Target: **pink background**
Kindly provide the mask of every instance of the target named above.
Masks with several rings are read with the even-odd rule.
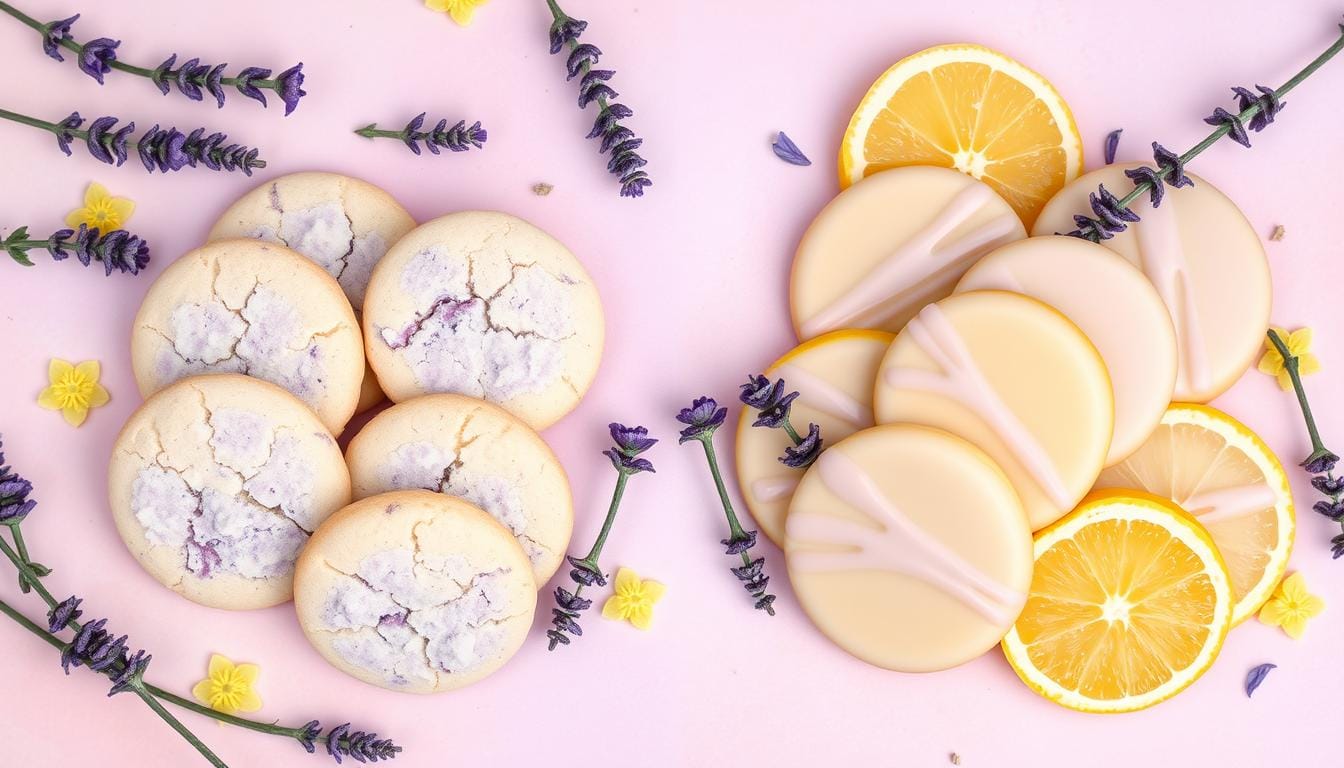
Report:
[[[216,129],[261,148],[270,166],[255,179],[197,171],[148,176],[134,160],[119,169],[59,154],[50,135],[16,125],[0,124],[0,227],[53,231],[94,179],[139,205],[129,227],[155,246],[149,276],[111,276],[38,257],[35,269],[0,263],[1,426],[9,460],[35,483],[40,506],[25,526],[35,557],[57,569],[48,582],[58,597],[74,592],[155,656],[150,678],[183,693],[202,676],[212,650],[262,665],[263,720],[351,722],[394,738],[407,749],[395,765],[807,765],[944,765],[954,751],[966,766],[1323,764],[1336,755],[1344,565],[1328,558],[1333,525],[1308,510],[1314,493],[1295,470],[1301,527],[1293,564],[1330,606],[1299,643],[1253,621],[1233,632],[1214,668],[1188,692],[1153,710],[1114,718],[1073,714],[1029,693],[996,652],[954,671],[924,676],[889,673],[851,659],[812,629],[788,588],[778,550],[763,546],[780,610],[773,620],[751,610],[717,542],[725,528],[698,450],[675,445],[675,410],[701,392],[732,401],[738,381],[791,346],[785,295],[787,267],[800,232],[836,190],[834,155],[848,115],[875,76],[900,57],[930,44],[970,40],[1004,50],[1047,75],[1072,104],[1093,167],[1107,130],[1124,127],[1120,159],[1142,159],[1152,138],[1182,150],[1205,134],[1201,118],[1227,99],[1229,85],[1278,84],[1334,39],[1338,4],[1313,0],[1282,14],[1263,2],[1081,4],[1058,2],[698,2],[626,4],[566,0],[569,12],[586,19],[646,144],[656,185],[643,201],[621,200],[586,134],[594,113],[580,113],[558,57],[547,56],[545,3],[495,0],[465,30],[407,0],[241,0],[185,6],[173,0],[106,3],[24,0],[21,5],[42,20],[82,12],[77,37],[120,36],[125,60],[153,67],[168,51],[241,66],[305,64],[311,93],[291,118],[231,94],[226,109],[159,95],[148,82],[115,72],[101,89],[72,66],[45,59],[34,32],[0,18],[3,107],[57,120],[69,112]],[[105,465],[116,431],[140,401],[129,370],[128,325],[154,275],[201,240],[223,206],[264,178],[303,169],[356,174],[390,190],[421,220],[468,208],[502,209],[529,219],[564,240],[593,272],[607,304],[608,348],[598,380],[579,410],[546,433],[572,477],[578,514],[574,550],[593,540],[614,476],[600,452],[609,420],[646,424],[664,441],[649,455],[660,471],[634,479],[602,564],[630,566],[670,586],[648,634],[589,615],[581,641],[552,655],[544,651],[544,614],[517,658],[493,678],[460,692],[423,699],[367,687],[332,670],[306,644],[288,606],[245,614],[199,608],[162,588],[137,568],[117,537],[104,502]],[[1326,437],[1344,445],[1344,405],[1330,400],[1344,382],[1338,227],[1342,59],[1292,94],[1280,121],[1248,152],[1225,141],[1197,160],[1195,170],[1237,200],[1262,234],[1283,223],[1288,237],[1267,246],[1276,279],[1276,324],[1314,326],[1325,371],[1309,380]],[[82,671],[64,678],[51,649],[7,622],[0,622],[0,733],[6,765],[200,765],[194,752],[131,696],[105,700],[106,682]],[[481,119],[491,134],[485,151],[419,159],[394,142],[366,142],[349,131],[373,120],[394,127],[424,109],[433,117]],[[77,431],[35,404],[50,356],[101,360],[112,401]],[[1217,404],[1253,426],[1290,463],[1308,451],[1294,403],[1270,379],[1252,371]],[[187,722],[233,766],[323,765],[292,743],[186,715]],[[782,128],[815,160],[809,169],[781,164],[767,143]],[[1241,692],[1246,669],[1265,660],[1279,664],[1252,701]],[[38,618],[42,611],[4,575],[0,596]],[[534,197],[531,185],[554,183],[550,197]],[[731,433],[718,443],[730,458]]]

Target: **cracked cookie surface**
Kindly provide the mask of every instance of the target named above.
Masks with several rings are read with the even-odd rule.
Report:
[[[295,574],[295,607],[301,625],[310,642],[333,666],[365,682],[399,692],[432,693],[461,688],[498,670],[518,649],[529,631],[536,605],[536,586],[527,557],[509,532],[480,509],[460,499],[426,491],[395,491],[357,501],[333,515],[317,532],[300,557]]]
[[[572,499],[568,479],[558,459],[539,435],[518,418],[491,403],[461,395],[441,394],[415,398],[378,413],[351,441],[346,454],[356,500],[392,490],[425,489],[463,498],[487,512],[511,532],[527,554],[539,587],[548,581],[559,566],[568,547],[573,525]]]
[[[168,267],[150,288],[136,318],[132,334],[132,362],[141,394],[147,396],[182,378],[207,373],[241,373],[280,385],[311,407],[331,432],[338,434],[355,411],[364,370],[362,343],[355,315],[336,281],[314,264],[285,247],[251,240],[224,240],[193,250]]]
[[[218,608],[247,609],[276,605],[291,598],[294,562],[310,534],[325,518],[350,500],[349,475],[335,441],[308,407],[283,390],[258,379],[235,375],[214,375],[184,379],[154,395],[130,418],[115,443],[109,467],[109,501],[117,528],[131,553],[156,580],[196,602]]]
[[[382,388],[396,402],[427,393],[458,393],[495,402],[540,430],[575,408],[596,374],[603,343],[603,316],[597,292],[584,268],[561,243],[529,223],[504,213],[465,212],[445,216],[420,226],[392,247],[375,269],[365,298],[363,323],[369,360]]]

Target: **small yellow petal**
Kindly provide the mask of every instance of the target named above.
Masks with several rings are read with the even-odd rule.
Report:
[[[1260,372],[1272,376],[1277,376],[1283,372],[1284,368],[1284,362],[1282,356],[1275,350],[1271,350],[1263,355],[1260,359],[1257,367]]]
[[[90,392],[89,408],[99,407],[106,404],[110,399],[110,395],[106,389],[101,385],[96,383],[92,385]]]
[[[88,225],[91,218],[91,211],[87,208],[80,208],[72,211],[68,214],[65,220],[66,226],[76,230],[82,224]]]
[[[1299,373],[1302,375],[1308,375],[1316,373],[1321,370],[1321,365],[1319,359],[1312,353],[1303,353],[1299,358]]]
[[[1277,383],[1283,391],[1289,391],[1293,390],[1292,378],[1286,370],[1280,370],[1276,376]]]
[[[625,601],[620,595],[612,595],[604,604],[602,610],[602,614],[604,618],[615,620],[621,620],[625,618]]]
[[[1325,609],[1325,603],[1323,599],[1314,595],[1306,595],[1299,604],[1299,612],[1306,618],[1314,617],[1320,614]]]
[[[248,663],[235,665],[233,672],[235,681],[245,684],[250,685],[258,679],[260,673],[260,669],[256,664]]]
[[[663,597],[666,591],[666,586],[659,582],[648,580],[642,582],[643,587],[642,596],[647,602],[651,606]]]
[[[37,402],[41,407],[52,410],[58,410],[62,408],[62,404],[61,400],[57,394],[55,386],[49,386],[40,393]]]
[[[471,23],[475,8],[467,3],[460,3],[449,9],[449,14],[452,20],[461,26],[467,26]]]
[[[434,11],[443,12],[448,11],[454,0],[425,0],[426,7]]]
[[[259,695],[249,687],[238,695],[235,704],[237,710],[243,712],[254,712],[258,710],[262,707],[263,703]]]
[[[84,361],[75,366],[74,370],[76,375],[93,382],[97,382],[100,376],[100,363],[96,360]]]
[[[111,216],[115,223],[117,228],[122,227],[130,219],[134,212],[135,208],[134,202],[126,198],[115,197],[109,200],[108,205]]]
[[[61,378],[74,372],[74,366],[67,361],[57,358],[52,358],[49,364],[49,381],[54,384],[58,382]]]
[[[614,588],[617,594],[627,595],[632,593],[639,588],[640,578],[636,572],[629,568],[621,567],[618,571],[615,581]]]
[[[1298,602],[1309,593],[1306,587],[1305,578],[1301,572],[1294,572],[1283,580],[1279,587],[1279,592],[1291,602]]]
[[[1291,638],[1295,640],[1300,639],[1305,631],[1307,620],[1300,616],[1291,616],[1284,619],[1282,626],[1284,632]]]
[[[1300,354],[1306,351],[1310,348],[1313,337],[1313,330],[1309,327],[1304,327],[1290,333],[1288,339],[1290,350],[1295,354]]]
[[[651,627],[652,619],[652,609],[647,605],[641,605],[631,609],[629,620],[632,625],[641,630],[647,631]]]
[[[76,428],[81,426],[87,418],[88,412],[88,407],[77,407],[73,406],[62,409],[62,413],[67,423]]]
[[[86,190],[84,201],[86,207],[92,208],[110,196],[108,192],[104,186],[97,182],[91,182]]]
[[[1265,604],[1259,613],[1259,620],[1267,626],[1276,627],[1282,624],[1285,616],[1285,612],[1281,601],[1274,599]]]
[[[209,676],[213,679],[218,679],[232,671],[235,665],[231,660],[224,656],[216,653],[211,656],[208,667]]]

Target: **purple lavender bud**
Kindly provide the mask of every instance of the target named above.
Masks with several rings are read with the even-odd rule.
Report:
[[[96,228],[90,228],[84,224],[80,224],[74,236],[72,246],[75,257],[83,266],[88,267],[94,258],[94,247],[99,233]]]
[[[564,46],[576,42],[588,25],[586,21],[565,17],[554,22],[549,31],[550,53],[554,54],[559,53]]]
[[[586,88],[582,87],[579,89],[578,103],[579,108],[584,108],[591,103],[600,100],[613,99],[619,96],[619,93],[604,83],[596,83]]]
[[[308,93],[300,88],[304,81],[304,75],[302,71],[303,64],[301,62],[295,66],[279,74],[276,79],[279,95],[285,105],[285,116],[291,114],[297,107],[300,99]]]
[[[204,98],[201,89],[193,80],[208,70],[208,66],[199,66],[199,58],[192,58],[183,63],[176,73],[174,81],[181,93],[191,100],[200,101]]]
[[[129,122],[110,137],[108,144],[115,157],[115,165],[118,167],[122,165],[128,157],[128,142],[130,135],[135,131],[135,122]]]
[[[136,683],[142,679],[144,673],[153,657],[144,651],[140,650],[133,655],[126,659],[124,666],[121,672],[111,676],[112,686],[108,694],[109,697],[132,690]]]
[[[740,386],[739,400],[749,407],[758,410],[768,407],[776,395],[776,388],[782,393],[783,385],[782,381],[776,384],[763,375],[749,375],[747,383]]]
[[[592,600],[580,597],[569,591],[563,587],[556,587],[555,598],[558,605],[562,608],[569,611],[583,611],[588,609],[592,604]]]
[[[552,608],[552,624],[557,630],[579,636],[583,634],[581,627],[574,619],[574,616],[558,608]]]
[[[107,38],[99,38],[84,44],[78,58],[78,65],[81,70],[97,81],[100,85],[104,83],[104,75],[111,70],[110,63],[116,60],[116,49],[121,42]]]
[[[1325,500],[1319,500],[1313,506],[1313,510],[1318,513],[1334,521],[1338,522],[1344,519],[1344,501],[1336,502]]]
[[[1238,98],[1238,113],[1243,112],[1252,106],[1258,104],[1260,108],[1256,115],[1251,118],[1248,126],[1252,131],[1259,132],[1273,122],[1277,114],[1287,103],[1280,101],[1277,92],[1272,89],[1257,84],[1255,88],[1262,94],[1257,96],[1247,89],[1240,87],[1233,87],[1232,91]]]
[[[108,164],[115,164],[115,159],[110,144],[112,137],[106,133],[118,122],[118,118],[111,116],[103,116],[93,120],[87,130],[86,143],[88,151],[95,159]]]
[[[753,427],[781,428],[788,420],[792,402],[799,396],[798,392],[790,392],[781,396],[783,380],[781,379],[773,392],[776,397],[764,409],[760,410],[758,417],[753,423]]]
[[[227,66],[227,64],[220,64],[211,69],[205,77],[205,86],[207,91],[217,99],[217,108],[223,108],[225,101],[225,93],[222,86],[223,71]]]
[[[579,86],[580,92],[593,86],[611,79],[616,73],[611,70],[592,69],[584,75],[580,81]]]
[[[815,424],[810,424],[808,433],[797,446],[785,448],[785,455],[779,459],[784,464],[793,468],[803,468],[811,465],[820,454],[823,448],[823,443],[819,427]]]
[[[1104,144],[1104,160],[1105,164],[1109,165],[1114,163],[1120,139],[1123,129],[1116,129],[1107,134]]]
[[[83,121],[78,112],[73,112],[57,124],[57,130],[55,133],[59,149],[67,156],[71,156],[72,152],[70,148],[70,144],[75,138],[73,131],[77,129],[82,125]]]
[[[65,248],[67,242],[74,234],[74,230],[70,229],[64,229],[54,232],[48,239],[47,249],[52,259],[57,262],[62,261],[69,257],[69,253]]]
[[[315,753],[315,741],[321,734],[322,729],[319,721],[314,720],[306,723],[297,739],[309,754]]]
[[[1227,135],[1235,142],[1247,148],[1251,146],[1246,128],[1238,115],[1231,114],[1221,107],[1217,107],[1211,116],[1205,118],[1204,122],[1211,125],[1218,126],[1227,125],[1229,130]]]
[[[636,474],[640,472],[655,472],[653,465],[646,459],[628,456],[615,450],[606,450],[601,453],[609,458],[616,469],[625,474]]]
[[[726,554],[731,555],[737,555],[750,549],[756,545],[758,537],[758,532],[754,531],[744,531],[742,537],[738,538],[732,538],[721,540],[721,542],[726,548]]]
[[[603,52],[595,46],[587,43],[577,45],[571,52],[566,62],[568,75],[567,80],[571,80],[582,73],[585,66],[590,66],[597,63]]]
[[[679,443],[695,440],[710,436],[724,423],[727,412],[727,408],[720,408],[714,399],[703,396],[694,400],[690,408],[681,409],[676,418],[678,422],[688,425],[685,429],[681,430]]]
[[[329,755],[332,756],[337,764],[341,764],[343,754],[348,754],[345,749],[345,745],[341,744],[341,739],[347,736],[349,731],[350,723],[345,723],[332,728],[327,735],[327,750]]]
[[[58,61],[65,61],[59,49],[63,42],[70,39],[70,31],[75,21],[79,20],[80,14],[65,19],[51,22],[45,25],[42,32],[42,43],[44,52],[50,57]]]
[[[267,68],[247,67],[237,74],[235,87],[245,97],[257,100],[264,106],[268,104],[263,91],[252,82],[258,79],[268,79],[271,74],[271,70]]]
[[[1344,534],[1339,534],[1331,539],[1332,549],[1332,559],[1338,559],[1342,556],[1344,556]]]
[[[1184,172],[1184,162],[1179,155],[1167,149],[1158,143],[1153,141],[1152,145],[1155,163],[1160,167],[1166,166],[1171,168],[1164,175],[1164,180],[1176,188],[1187,187],[1194,187],[1194,182]]]
[[[1335,478],[1325,475],[1318,475],[1311,478],[1311,483],[1314,488],[1323,494],[1331,496],[1337,496],[1344,492],[1344,477]]]
[[[624,176],[646,165],[647,161],[638,154],[632,151],[613,152],[606,169],[611,173],[618,176]]]
[[[48,628],[50,632],[57,633],[61,631],[72,621],[76,621],[83,614],[79,607],[82,601],[79,597],[71,596],[48,611]]]
[[[174,53],[166,59],[151,73],[150,78],[163,95],[168,95],[170,92],[169,80],[173,77],[173,67],[178,56]]]
[[[603,134],[600,146],[600,153],[605,153],[615,146],[635,136],[634,132],[630,129],[624,126],[617,124]]]
[[[1326,449],[1316,451],[1300,464],[1305,469],[1308,474],[1316,475],[1328,473],[1332,471],[1339,460],[1339,457]]]
[[[600,111],[592,129],[586,138],[594,138],[604,134],[615,127],[619,120],[633,116],[633,111],[628,106],[618,103],[612,103]]]
[[[605,586],[606,582],[605,576],[598,570],[584,561],[572,556],[567,556],[566,560],[573,568],[570,573],[571,579],[577,583],[586,586],[598,585]]]
[[[789,164],[801,166],[810,166],[811,162],[801,150],[783,131],[778,131],[776,140],[772,144],[772,150],[777,157]]]
[[[642,197],[645,188],[654,184],[646,172],[640,170],[627,175],[621,179],[621,183],[620,196],[634,198]]]

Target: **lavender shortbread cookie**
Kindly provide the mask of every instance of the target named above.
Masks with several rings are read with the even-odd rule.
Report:
[[[417,490],[391,492],[360,500],[334,514],[314,535],[298,561],[295,576],[295,607],[299,622],[312,645],[333,666],[362,681],[391,690],[414,693],[435,693],[460,688],[486,677],[506,663],[520,647],[530,628],[536,605],[536,586],[528,559],[510,532],[474,505],[443,494]]]
[[[211,243],[183,256],[167,268],[149,289],[133,326],[131,344],[133,370],[142,395],[147,396],[180,379],[200,374],[241,373],[280,385],[312,408],[329,431],[338,435],[355,411],[364,371],[362,340],[355,315],[336,281],[317,265],[283,246],[252,240],[227,240]]]
[[[363,323],[367,356],[383,390],[396,402],[429,393],[458,393],[494,402],[540,430],[575,408],[596,375],[603,344],[603,317],[599,297],[590,277],[571,253],[553,237],[521,219],[497,212],[464,212],[445,216],[418,227],[391,248],[375,268],[365,297]]]
[[[410,399],[378,414],[350,441],[346,454],[356,500],[392,490],[425,489],[459,497],[481,508],[509,530],[527,554],[539,587],[548,581],[560,565],[572,534],[573,516],[570,486],[561,463],[539,435],[518,418],[490,403],[463,395],[439,394]]]
[[[294,563],[313,529],[351,498],[349,475],[337,444],[311,410],[283,389],[259,380],[239,375],[214,375],[183,379],[152,396],[131,416],[115,443],[109,467],[109,502],[117,528],[131,553],[155,579],[193,601],[217,608],[252,609],[283,603],[291,598]]]

